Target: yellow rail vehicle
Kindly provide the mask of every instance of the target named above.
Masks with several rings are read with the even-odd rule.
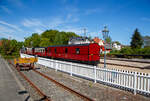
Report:
[[[21,70],[22,69],[33,69],[34,67],[34,62],[35,64],[38,60],[38,58],[32,58],[34,57],[30,58],[20,58],[14,59],[14,64],[16,65],[17,69]]]

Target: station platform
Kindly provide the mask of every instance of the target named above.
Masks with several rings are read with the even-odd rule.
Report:
[[[8,64],[4,59],[0,57],[0,101],[32,101],[32,100],[27,92],[27,90],[26,92],[24,87],[23,87],[21,83],[18,79],[15,74],[12,70],[10,66]]]

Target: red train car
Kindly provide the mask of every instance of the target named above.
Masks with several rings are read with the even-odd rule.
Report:
[[[51,58],[60,59],[66,60],[79,62],[91,64],[97,64],[99,62],[100,58],[100,51],[103,50],[103,47],[100,46],[96,43],[92,43],[88,44],[83,44],[67,45],[56,46],[42,47],[30,48],[26,48],[26,51],[22,53],[26,53],[32,55],[36,55],[38,56]]]
[[[34,48],[26,48],[26,52],[24,53],[31,55],[35,54],[34,53]]]
[[[34,54],[33,55],[41,56],[42,57],[46,57],[46,48],[44,47],[37,47],[35,48],[34,49]]]
[[[100,46],[98,44],[94,43],[89,43],[91,44],[83,44],[69,45],[55,46],[51,46],[47,47],[46,57],[47,56],[51,58],[63,59],[68,60],[76,61],[85,62],[91,64],[93,64],[99,62],[100,56]]]

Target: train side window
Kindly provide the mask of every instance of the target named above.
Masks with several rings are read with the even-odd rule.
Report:
[[[50,54],[51,50],[49,47],[49,52]]]
[[[65,53],[68,53],[68,49],[66,47],[65,49]]]
[[[78,48],[76,48],[76,54],[79,54],[80,53],[80,49]]]
[[[55,53],[57,53],[57,49],[55,47]]]

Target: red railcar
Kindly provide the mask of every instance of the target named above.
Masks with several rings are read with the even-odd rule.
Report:
[[[41,57],[46,57],[46,48],[44,47],[37,47],[35,48],[34,49],[34,54],[32,55],[43,56]]]
[[[26,52],[24,53],[31,55],[35,54],[34,53],[34,48],[26,48]]]
[[[94,43],[89,43],[91,44],[83,44],[69,45],[55,46],[51,46],[47,47],[46,57],[47,56],[51,58],[55,58],[68,60],[77,61],[89,63],[94,63],[99,62],[100,56],[100,46],[98,44]]]
[[[75,61],[87,63],[92,64],[98,63],[100,59],[100,49],[102,52],[103,48],[103,47],[98,45],[97,43],[92,43],[88,44],[83,44],[67,45],[55,46],[43,47],[29,48],[28,47],[24,53],[26,53],[31,55],[35,55],[45,57],[59,59],[67,60],[71,61]]]

